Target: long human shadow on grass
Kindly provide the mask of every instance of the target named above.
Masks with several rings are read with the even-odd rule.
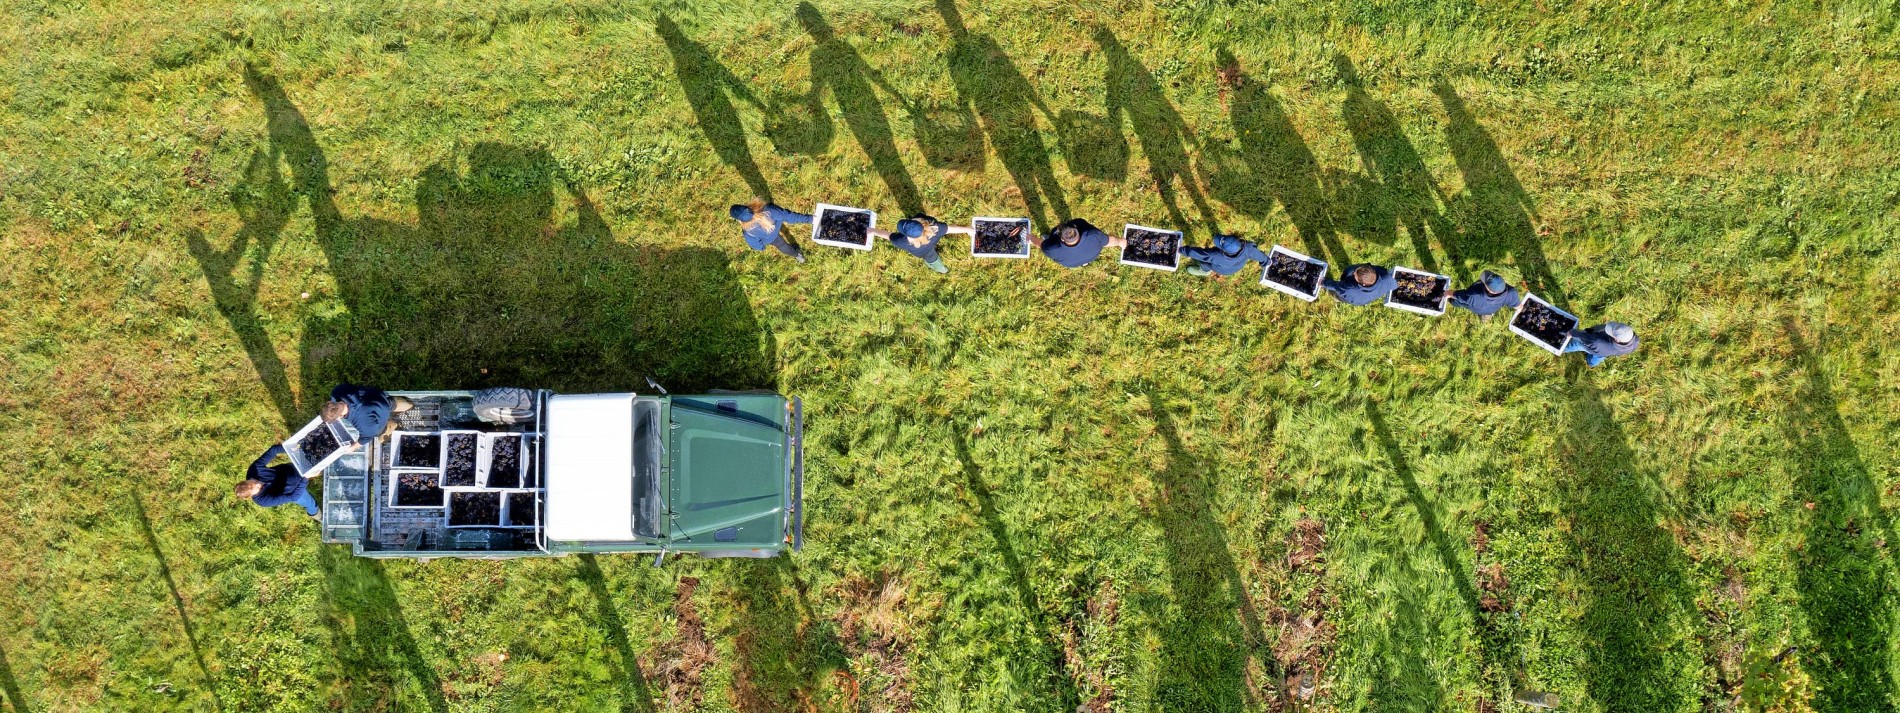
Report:
[[[1049,157],[1049,149],[1037,125],[1038,112],[1054,123],[1056,116],[994,38],[968,30],[954,0],[937,0],[937,8],[952,36],[946,59],[961,103],[973,108],[996,155],[1011,175],[1037,224],[1051,226],[1069,218],[1069,209]]]
[[[1199,211],[1199,224],[1219,233],[1217,221],[1192,170],[1189,149],[1196,142],[1192,132],[1175,108],[1161,84],[1145,66],[1127,50],[1112,32],[1097,26],[1093,37],[1104,54],[1106,66],[1103,82],[1106,89],[1106,113],[1110,124],[1118,131],[1124,118],[1130,123],[1149,167],[1150,174],[1176,227],[1184,229],[1198,223],[1190,221],[1180,208],[1177,191],[1185,193]]]
[[[1443,235],[1448,253],[1461,263],[1487,266],[1509,256],[1532,292],[1563,307],[1569,299],[1546,260],[1537,226],[1538,218],[1536,206],[1510,166],[1490,132],[1479,123],[1452,86],[1441,78],[1432,87],[1448,114],[1447,143],[1463,178],[1464,190],[1449,199],[1450,211],[1460,225],[1460,230]]]
[[[330,647],[343,672],[336,680],[330,707],[355,709],[366,703],[372,709],[413,707],[400,694],[405,673],[417,696],[432,712],[448,711],[441,681],[420,648],[399,605],[397,595],[380,561],[353,556],[346,547],[324,546],[318,549],[319,564],[325,573],[325,610],[322,618],[331,635]]]
[[[1500,692],[1508,696],[1515,681],[1510,669],[1520,660],[1515,644],[1482,605],[1475,583],[1475,571],[1465,565],[1466,556],[1438,519],[1437,508],[1420,487],[1405,455],[1376,403],[1368,398],[1365,408],[1373,436],[1386,456],[1405,491],[1407,501],[1419,515],[1432,549],[1442,565],[1452,576],[1452,586],[1472,618],[1473,629],[1479,636],[1480,672],[1493,704],[1497,704]]]
[[[146,543],[151,549],[160,574],[168,589],[194,661],[201,675],[205,690],[212,700],[215,710],[224,710],[221,698],[217,692],[215,680],[208,667],[196,629],[190,617],[164,552],[156,536],[142,502],[136,494],[128,493],[124,496],[130,504]]]
[[[1195,457],[1186,447],[1170,413],[1153,393],[1148,393],[1149,408],[1167,452],[1167,464],[1154,475],[1158,489],[1154,511],[1167,551],[1171,597],[1181,614],[1161,626],[1160,675],[1156,696],[1164,710],[1238,710],[1259,705],[1245,683],[1248,659],[1258,659],[1275,681],[1285,676],[1272,656],[1257,655],[1265,640],[1260,618],[1250,599],[1213,508],[1215,486],[1207,477],[1218,465]]]
[[[831,673],[845,669],[850,664],[831,622],[814,618],[809,606],[801,606],[806,585],[799,577],[796,563],[786,556],[767,559],[727,560],[739,573],[729,596],[735,609],[736,633],[733,646],[736,656],[733,695],[735,707],[744,713],[775,713],[779,711],[805,710]]]
[[[1573,368],[1567,428],[1561,443],[1570,474],[1557,487],[1565,502],[1570,537],[1577,557],[1576,570],[1586,596],[1580,626],[1585,642],[1581,669],[1589,695],[1607,711],[1673,711],[1690,702],[1679,661],[1696,658],[1682,649],[1686,642],[1672,638],[1674,626],[1695,611],[1685,557],[1670,533],[1662,527],[1661,484],[1653,474],[1638,470],[1628,439],[1586,374]]]
[[[822,106],[821,96],[827,91],[837,104],[845,122],[901,209],[910,215],[922,213],[924,208],[921,196],[894,142],[894,135],[878,93],[879,88],[901,101],[904,97],[844,39],[836,34],[818,10],[809,3],[800,3],[795,11],[796,17],[815,42],[810,54],[812,104]]]
[[[1056,624],[1051,621],[1040,597],[1034,590],[1027,568],[1015,547],[1007,525],[1003,521],[992,490],[982,479],[981,470],[972,457],[965,436],[958,434],[953,438],[966,490],[976,502],[979,517],[988,531],[1007,570],[1020,607],[1029,618],[1045,647],[1041,663],[1053,676],[1052,689],[1060,704],[1059,710],[1073,710],[1080,703],[1080,692],[1065,665],[1063,645]]]
[[[12,669],[4,647],[0,647],[0,692],[5,694],[5,701],[13,713],[30,713],[31,709],[26,700]]]
[[[598,620],[618,658],[618,664],[614,673],[622,702],[621,710],[626,712],[637,711],[644,713],[652,713],[655,709],[648,681],[642,670],[628,634],[594,555],[589,552],[578,555],[577,576],[582,580],[595,600]]]
[[[770,111],[766,103],[753,93],[743,80],[732,73],[701,45],[688,38],[668,15],[660,13],[655,22],[656,30],[672,56],[676,76],[694,113],[698,126],[722,162],[736,170],[754,194],[769,201],[774,197],[752,154],[734,99],[751,105],[762,112]]]
[[[1352,234],[1383,244],[1395,242],[1397,229],[1404,229],[1424,270],[1440,272],[1430,239],[1435,236],[1448,252],[1454,276],[1462,282],[1470,276],[1456,252],[1455,231],[1440,209],[1445,197],[1397,118],[1383,102],[1370,95],[1354,66],[1344,54],[1335,54],[1334,66],[1347,91],[1341,112],[1362,163],[1370,173],[1369,178],[1356,175],[1339,183],[1338,203],[1355,207],[1343,222]]]
[[[1340,239],[1329,205],[1327,191],[1317,159],[1268,85],[1249,76],[1230,52],[1223,48],[1216,53],[1216,64],[1231,73],[1234,88],[1227,105],[1236,146],[1213,140],[1203,145],[1198,169],[1211,194],[1241,213],[1257,219],[1267,218],[1278,203],[1301,237],[1303,251],[1342,267],[1353,261]]]
[[[1822,365],[1821,351],[1807,343],[1798,324],[1789,319],[1783,327],[1795,350],[1794,362],[1805,378],[1784,419],[1784,431],[1791,445],[1787,452],[1797,494],[1812,505],[1804,544],[1797,559],[1797,592],[1812,642],[1803,647],[1802,667],[1814,680],[1813,708],[1824,713],[1875,713],[1895,711],[1894,648],[1895,622],[1894,571],[1877,540],[1895,541],[1889,520],[1880,505],[1880,494],[1846,426]]]
[[[240,182],[245,225],[228,246],[213,246],[201,235],[188,236],[188,246],[204,270],[216,304],[238,333],[290,430],[310,417],[332,383],[347,381],[403,389],[468,389],[507,385],[580,392],[625,390],[650,374],[676,390],[771,388],[776,355],[722,254],[709,250],[640,249],[619,243],[584,188],[562,176],[546,150],[485,142],[429,166],[416,177],[416,224],[345,215],[335,203],[326,156],[304,116],[276,79],[255,66],[246,66],[243,80],[265,112],[267,141]],[[325,600],[347,694],[388,701],[404,671],[434,708],[444,708],[438,679],[409,632],[384,566],[326,546],[319,557],[330,594]],[[298,388],[292,389],[286,366],[263,337],[256,301],[266,256],[299,201],[309,204],[316,243],[325,255],[341,309],[313,310],[302,326]],[[249,279],[237,279],[235,264],[251,259]],[[564,198],[572,218],[555,220],[555,208]]]

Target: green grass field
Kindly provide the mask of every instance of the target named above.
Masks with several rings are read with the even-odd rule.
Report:
[[[1513,691],[1554,692],[1565,711],[1897,711],[1896,509],[1900,501],[1900,7],[1890,2],[1681,4],[1400,2],[863,4],[343,3],[0,1],[0,696],[13,711],[223,711],[1514,711]],[[778,561],[669,561],[623,557],[378,563],[318,544],[308,519],[234,500],[229,489],[251,457],[312,414],[332,383],[348,380],[405,389],[522,385],[574,392],[638,388],[649,374],[674,390],[769,387],[805,398],[808,415],[807,549]],[[1334,260],[1408,264],[1467,278],[1493,267],[1585,318],[1634,323],[1643,351],[1595,369],[1550,357],[1494,322],[1291,300],[1243,278],[1213,281],[1098,263],[1067,272],[1042,259],[975,261],[951,246],[947,278],[888,247],[862,254],[809,245],[809,265],[746,250],[723,208],[757,193],[801,211],[820,201],[877,208],[882,225],[918,208],[953,221],[995,214],[1183,227],[1197,245],[1216,227]]]

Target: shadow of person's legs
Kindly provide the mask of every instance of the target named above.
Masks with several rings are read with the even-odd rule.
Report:
[[[28,703],[23,693],[12,669],[4,647],[0,647],[0,692],[5,695],[4,701],[12,713],[31,713],[32,709]]]
[[[611,594],[608,589],[602,572],[593,554],[580,554],[578,558],[577,575],[584,583],[595,600],[598,620],[618,658],[618,664],[615,676],[622,702],[621,710],[649,713],[655,710],[648,682]]]
[[[1509,256],[1531,291],[1559,306],[1567,306],[1567,296],[1545,257],[1537,225],[1538,219],[1535,204],[1516,176],[1491,134],[1471,114],[1460,95],[1442,78],[1432,86],[1448,114],[1446,137],[1451,152],[1463,177],[1464,191],[1449,201],[1460,225],[1454,241],[1447,236],[1448,251],[1475,267],[1488,267],[1487,263]]]
[[[1170,595],[1181,616],[1162,625],[1157,698],[1166,710],[1237,710],[1259,705],[1246,684],[1248,659],[1258,658],[1274,678],[1283,676],[1272,657],[1256,657],[1265,633],[1230,550],[1227,537],[1212,509],[1215,494],[1206,474],[1219,467],[1190,454],[1169,411],[1156,395],[1148,393],[1149,410],[1167,451],[1166,465],[1154,475],[1158,489],[1154,516],[1164,537],[1170,574]]]
[[[1071,677],[1067,674],[1062,645],[1055,626],[1049,622],[1041,599],[1034,590],[1027,570],[996,504],[994,493],[982,479],[981,470],[972,457],[965,436],[957,434],[953,441],[962,471],[963,484],[977,506],[979,517],[987,530],[1006,569],[1023,613],[1034,625],[1045,647],[1043,664],[1050,673],[1054,696],[1064,710],[1070,710],[1079,705],[1080,695]]]
[[[1508,697],[1513,680],[1510,669],[1520,660],[1515,644],[1485,610],[1475,583],[1475,572],[1465,565],[1466,555],[1450,536],[1439,519],[1436,505],[1430,500],[1419,485],[1404,451],[1393,434],[1378,404],[1369,399],[1364,403],[1368,421],[1375,440],[1385,455],[1405,492],[1406,499],[1424,524],[1427,538],[1442,567],[1452,575],[1452,585],[1472,619],[1473,630],[1478,633],[1480,675],[1484,680],[1487,695],[1496,696],[1501,692]],[[1492,704],[1501,703],[1493,698]]]
[[[1790,318],[1782,323],[1795,351],[1794,366],[1802,372],[1798,393],[1784,417],[1784,428],[1790,447],[1783,452],[1791,459],[1784,468],[1792,476],[1798,497],[1811,505],[1804,544],[1796,558],[1796,585],[1810,641],[1803,649],[1802,668],[1813,678],[1815,711],[1880,713],[1895,711],[1895,571],[1878,541],[1895,542],[1891,524],[1880,504],[1880,493],[1848,430],[1823,365],[1824,352],[1804,338],[1802,328]]]
[[[1685,557],[1669,532],[1662,527],[1661,484],[1654,474],[1639,470],[1629,440],[1586,373],[1573,369],[1567,431],[1563,434],[1561,451],[1568,454],[1569,473],[1557,487],[1564,501],[1576,560],[1575,569],[1585,596],[1580,628],[1585,638],[1582,671],[1588,694],[1606,710],[1677,711],[1693,697],[1694,676],[1689,672],[1701,659],[1678,634],[1694,611]]]
[[[1229,117],[1237,148],[1211,141],[1203,147],[1199,171],[1213,196],[1243,214],[1260,219],[1269,216],[1276,202],[1302,238],[1302,250],[1342,268],[1353,259],[1340,241],[1329,208],[1326,188],[1318,161],[1269,87],[1241,71],[1238,60],[1223,48],[1215,58],[1220,67],[1230,67],[1235,87],[1229,102]]]
[[[1369,210],[1387,221],[1379,230],[1388,230],[1394,226],[1405,229],[1423,269],[1435,273],[1441,271],[1430,244],[1435,236],[1450,256],[1455,278],[1461,281],[1469,279],[1469,271],[1457,260],[1455,236],[1450,233],[1450,223],[1443,217],[1440,202],[1442,192],[1397,118],[1386,105],[1367,92],[1352,62],[1344,54],[1335,54],[1335,68],[1347,88],[1347,96],[1342,105],[1342,115],[1363,164],[1370,173],[1377,192],[1359,199],[1375,204],[1358,206],[1359,210]]]
[[[1105,56],[1106,113],[1113,124],[1124,114],[1132,127],[1156,186],[1175,226],[1185,230],[1194,225],[1204,225],[1214,232],[1219,232],[1217,221],[1201,190],[1189,157],[1189,147],[1195,143],[1194,136],[1153,74],[1106,28],[1096,27],[1095,40]],[[1179,193],[1185,193],[1198,209],[1200,221],[1192,223],[1179,207]]]
[[[656,31],[671,53],[676,76],[701,130],[721,160],[738,172],[754,194],[768,201],[773,199],[769,185],[754,160],[733,96],[764,110],[765,104],[753,95],[742,79],[738,78],[701,45],[687,37],[669,15],[660,13],[655,22]]]
[[[215,710],[223,711],[222,701],[217,691],[215,679],[208,667],[196,629],[186,609],[184,601],[142,502],[135,493],[126,493],[125,497],[136,519],[146,543],[150,548],[161,576],[170,594],[194,661],[202,677],[202,684]]]
[[[352,556],[347,548],[326,545],[318,550],[319,563],[325,574],[325,603],[324,620],[332,635],[330,644],[341,670],[330,699],[336,707],[372,702],[377,706],[401,710],[424,706],[439,713],[448,710],[440,679],[421,650],[398,603],[396,594],[381,561]]]
[[[1063,189],[1055,177],[1048,147],[1037,125],[1036,110],[1047,111],[1037,91],[993,38],[966,29],[954,0],[937,0],[937,8],[951,34],[951,46],[945,57],[961,102],[972,106],[995,153],[1011,175],[1037,225],[1052,226],[1070,217]]]
[[[819,11],[809,3],[800,3],[794,14],[815,43],[810,55],[811,75],[815,93],[827,87],[846,123],[878,174],[902,210],[911,215],[922,213],[924,209],[922,198],[895,144],[893,132],[875,84],[882,84],[881,78],[846,40],[836,35]]]

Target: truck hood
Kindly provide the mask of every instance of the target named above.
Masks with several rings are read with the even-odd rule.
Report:
[[[785,534],[787,436],[781,427],[756,414],[721,409],[717,403],[675,398],[670,411],[671,426],[669,430],[671,534],[675,541],[707,546],[746,548],[775,545]]]

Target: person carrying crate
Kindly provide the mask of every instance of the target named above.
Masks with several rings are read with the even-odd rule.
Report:
[[[271,466],[271,461],[286,453],[282,444],[276,444],[267,449],[250,467],[245,478],[235,485],[234,496],[251,500],[257,506],[269,508],[289,504],[300,505],[312,519],[318,518],[318,506],[308,491],[308,480],[299,473],[294,465],[287,462]]]
[[[380,437],[395,429],[391,415],[408,411],[413,405],[408,399],[391,396],[380,388],[343,383],[333,388],[329,400],[319,413],[325,423],[340,423],[353,439],[340,445],[346,448],[354,448]]]
[[[898,221],[895,231],[869,230],[872,235],[889,240],[894,247],[922,259],[929,268],[939,273],[949,273],[937,250],[937,244],[947,234],[972,234],[972,228],[946,225],[932,216],[921,214]]]
[[[1396,286],[1396,280],[1386,268],[1369,264],[1357,264],[1346,268],[1344,272],[1346,279],[1340,280],[1326,279],[1323,283],[1324,288],[1342,302],[1350,305],[1363,306],[1376,303],[1385,298]]]
[[[745,241],[752,250],[763,251],[771,247],[801,263],[807,262],[801,249],[787,240],[782,233],[784,224],[811,224],[812,215],[791,211],[757,198],[750,205],[730,205],[729,216],[740,223]]]
[[[1565,352],[1585,352],[1587,366],[1594,367],[1609,357],[1626,355],[1635,351],[1639,344],[1638,339],[1632,328],[1624,323],[1611,321],[1599,326],[1586,329],[1576,329],[1571,332],[1572,341],[1566,346]]]
[[[1066,268],[1079,268],[1095,260],[1105,247],[1120,247],[1126,245],[1123,238],[1108,235],[1085,220],[1077,218],[1063,223],[1052,230],[1040,243],[1040,247],[1046,257]]]
[[[1504,309],[1517,307],[1521,301],[1516,288],[1492,271],[1487,270],[1482,273],[1479,281],[1464,289],[1454,292],[1449,299],[1450,304],[1469,310],[1479,317],[1480,321],[1488,321],[1497,312]]]
[[[1210,247],[1182,247],[1181,254],[1193,260],[1194,264],[1189,265],[1184,269],[1189,274],[1199,276],[1217,275],[1222,276],[1231,276],[1252,262],[1266,263],[1268,257],[1254,243],[1230,234],[1215,235]]]

